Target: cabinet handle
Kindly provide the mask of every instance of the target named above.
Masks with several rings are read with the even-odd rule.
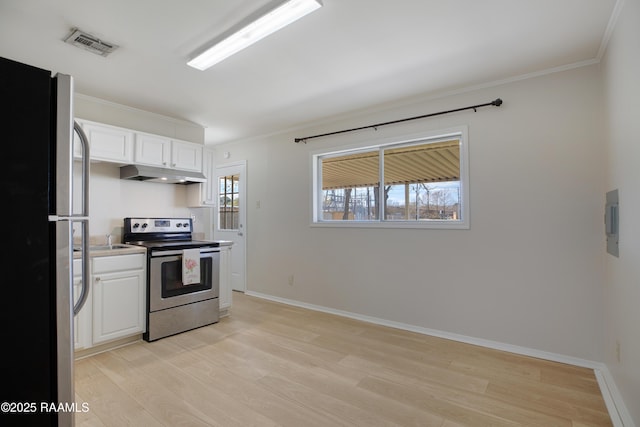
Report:
[[[96,277],[95,280],[97,282],[101,281],[101,278],[100,277]]]

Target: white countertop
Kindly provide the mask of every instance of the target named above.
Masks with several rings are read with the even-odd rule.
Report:
[[[106,245],[97,245],[89,247],[89,255],[92,257],[111,256],[132,254],[139,253],[146,253],[146,248],[141,246],[122,244],[114,244],[110,250]],[[82,253],[78,251],[74,251],[74,259],[80,258]]]

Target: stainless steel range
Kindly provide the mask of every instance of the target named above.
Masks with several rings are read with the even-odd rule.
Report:
[[[217,322],[219,318],[219,278],[220,252],[219,243],[193,240],[192,236],[193,224],[190,218],[124,218],[124,226],[123,241],[128,244],[140,245],[147,248],[147,330],[142,337],[147,341],[152,341],[192,329]]]

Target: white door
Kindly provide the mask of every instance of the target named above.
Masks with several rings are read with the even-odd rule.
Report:
[[[231,252],[231,289],[244,292],[246,288],[246,235],[247,231],[246,220],[246,161],[237,163],[217,166],[215,175],[217,182],[217,206],[214,217],[215,239],[233,241]]]

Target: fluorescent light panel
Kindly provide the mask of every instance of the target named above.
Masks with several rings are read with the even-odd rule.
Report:
[[[295,21],[322,6],[320,0],[288,0],[222,40],[216,43],[194,58],[186,64],[200,70],[205,70],[210,67],[221,61]]]

